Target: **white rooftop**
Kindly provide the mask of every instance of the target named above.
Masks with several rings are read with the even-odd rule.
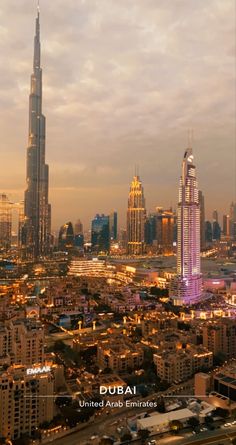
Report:
[[[152,427],[164,425],[174,420],[181,420],[192,417],[195,417],[195,414],[190,410],[186,408],[183,409],[166,413],[162,414],[159,413],[150,417],[145,418],[141,419],[138,420],[138,424],[141,429],[144,429]]]

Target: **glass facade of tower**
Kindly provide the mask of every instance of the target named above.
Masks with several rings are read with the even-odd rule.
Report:
[[[102,252],[108,252],[109,250],[110,245],[109,226],[109,216],[103,215],[105,214],[99,215],[97,214],[93,220],[92,221],[91,232],[91,236],[92,250],[97,253]]]
[[[109,219],[109,226],[110,240],[113,241],[117,241],[118,235],[118,222],[117,212],[115,211],[111,213],[110,212]]]
[[[193,158],[192,149],[188,149],[185,153],[182,165],[182,172],[180,180],[177,219],[178,232],[177,235],[177,279],[171,291],[172,297],[176,300],[177,304],[190,304],[199,300],[202,293],[202,281],[200,263],[200,217],[199,194],[196,176],[196,169],[193,163]]]
[[[128,201],[127,220],[127,253],[130,255],[142,255],[145,251],[145,224],[146,214],[144,194],[142,184],[140,180],[139,176],[134,176],[133,180],[131,183]]]
[[[50,244],[51,222],[51,208],[48,202],[48,189],[49,171],[48,166],[45,162],[45,118],[42,112],[42,71],[40,63],[40,31],[39,10],[36,20],[36,31],[34,41],[34,49],[33,72],[31,76],[31,88],[29,102],[29,141],[27,151],[27,188],[25,192],[25,218],[26,220],[25,227],[27,243],[27,256],[35,258],[49,254]]]

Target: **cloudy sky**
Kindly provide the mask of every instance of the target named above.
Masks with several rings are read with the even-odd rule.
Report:
[[[235,197],[235,116],[235,34],[235,0],[41,0],[41,31],[44,92],[43,109],[47,119],[47,160],[50,166],[50,199],[53,209],[53,229],[68,220],[82,219],[86,227],[95,213],[118,209],[120,224],[124,226],[129,184],[137,163],[144,187],[147,209],[152,211],[156,205],[175,206],[177,198],[177,188],[182,156],[187,143],[188,128],[194,128],[194,150],[200,187],[204,192],[208,217],[215,207],[221,212],[228,211],[229,204]],[[13,200],[22,199],[25,186],[25,163],[27,142],[29,81],[32,70],[33,41],[36,0],[1,0],[0,5],[0,174],[0,191],[7,192]]]

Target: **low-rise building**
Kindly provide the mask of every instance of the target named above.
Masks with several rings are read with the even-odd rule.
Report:
[[[128,339],[119,339],[110,341],[108,340],[99,342],[97,348],[97,358],[98,366],[102,369],[109,368],[116,372],[124,372],[130,369],[135,369],[140,368],[143,362],[144,358],[144,354],[143,347],[139,344],[135,344],[131,343]]]
[[[179,410],[170,412],[162,414],[158,413],[158,414],[143,418],[137,420],[137,426],[138,430],[146,429],[152,433],[157,432],[155,433],[167,431],[170,429],[171,422],[178,421],[182,423],[183,427],[187,424],[187,421],[191,418],[196,417],[196,414],[186,408]]]
[[[169,383],[185,381],[189,378],[194,374],[202,369],[210,369],[213,365],[213,354],[201,346],[189,345],[184,349],[178,349],[174,351],[164,351],[160,353],[154,355],[154,362],[157,368],[157,374],[161,380],[165,380]]]

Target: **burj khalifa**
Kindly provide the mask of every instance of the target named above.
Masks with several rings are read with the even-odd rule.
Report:
[[[40,41],[40,12],[38,6],[34,44],[33,72],[31,76],[31,86],[29,100],[29,130],[27,154],[27,187],[25,193],[25,240],[27,256],[35,259],[46,256],[49,252],[50,248],[51,226],[51,207],[48,201],[49,177],[49,168],[45,161],[45,127],[46,121],[45,117],[42,113],[42,71],[40,59],[41,54]]]

